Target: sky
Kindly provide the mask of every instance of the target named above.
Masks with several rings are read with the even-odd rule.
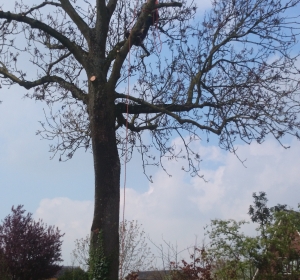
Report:
[[[152,170],[153,184],[143,174],[140,158],[137,154],[127,166],[127,174],[125,216],[126,220],[136,220],[142,224],[147,236],[156,244],[161,244],[165,240],[177,246],[179,251],[194,244],[196,239],[200,242],[206,239],[203,228],[213,219],[249,219],[247,213],[250,205],[253,201],[252,196],[253,192],[266,191],[270,206],[280,203],[296,208],[299,202],[300,163],[299,159],[300,149],[300,142],[289,138],[284,141],[291,148],[285,149],[274,140],[269,138],[262,144],[253,143],[249,145],[241,143],[237,145],[239,157],[245,161],[244,166],[234,155],[220,149],[217,145],[217,141],[212,141],[210,145],[200,141],[196,146],[203,160],[202,171],[207,182],[197,177],[191,177],[182,170],[182,163],[170,161],[163,162],[172,176],[170,177],[161,169]],[[59,162],[58,156],[50,161],[49,142],[36,135],[36,131],[41,128],[39,122],[44,120],[43,108],[47,109],[44,104],[23,98],[26,91],[16,86],[0,89],[0,127],[0,221],[9,214],[12,206],[23,205],[25,209],[33,214],[35,219],[41,219],[49,225],[55,225],[65,234],[62,250],[64,264],[71,264],[70,253],[74,249],[74,240],[87,236],[92,222],[94,189],[92,156],[90,152],[78,151],[71,161]],[[180,149],[181,142],[175,136],[173,140]],[[121,188],[121,208],[122,210],[123,192]],[[123,183],[124,172],[121,175]]]
[[[280,202],[296,208],[299,201],[300,164],[299,160],[300,144],[296,139],[285,142],[292,147],[286,150],[273,140],[269,139],[261,145],[254,143],[250,145],[242,144],[238,146],[239,157],[247,162],[243,165],[234,155],[221,150],[218,146],[198,143],[198,149],[203,159],[202,170],[207,182],[197,177],[191,177],[181,170],[181,164],[169,161],[164,164],[173,176],[169,177],[162,169],[157,169],[153,174],[153,183],[148,182],[142,173],[141,162],[137,156],[127,166],[128,173],[126,189],[126,198],[125,219],[136,220],[143,225],[145,232],[155,244],[161,244],[164,240],[177,245],[180,250],[194,244],[196,236],[199,242],[205,239],[203,228],[212,219],[248,219],[247,211],[252,201],[252,193],[262,191],[267,192],[270,207]],[[34,219],[43,219],[47,224],[56,226],[64,233],[63,256],[66,264],[70,264],[70,253],[74,247],[74,240],[85,236],[89,233],[93,211],[93,175],[92,156],[89,152],[79,151],[71,161],[59,162],[57,158],[49,160],[48,145],[51,143],[41,139],[34,133],[40,128],[37,120],[43,120],[43,113],[41,104],[22,98],[22,91],[14,87],[9,90],[1,90],[0,121],[0,191],[1,195],[0,220],[10,213],[11,206],[24,205],[24,209],[34,214]],[[175,139],[179,148],[181,144],[179,139]],[[124,194],[121,190],[121,202]]]

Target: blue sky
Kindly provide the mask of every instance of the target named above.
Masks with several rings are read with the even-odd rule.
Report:
[[[246,159],[245,166],[233,155],[219,149],[214,140],[209,145],[199,142],[197,147],[203,159],[202,170],[208,183],[197,177],[191,178],[181,170],[183,164],[176,162],[164,162],[173,177],[170,177],[161,169],[152,170],[154,183],[150,183],[143,174],[139,156],[133,158],[127,167],[126,210],[125,217],[129,220],[135,219],[143,224],[145,231],[156,244],[162,243],[162,237],[182,249],[194,243],[196,235],[201,243],[203,239],[203,227],[213,218],[230,219],[248,219],[247,212],[252,200],[252,192],[266,191],[270,201],[269,206],[280,203],[296,207],[299,201],[300,163],[300,143],[295,140],[286,138],[286,142],[292,148],[285,150],[275,140],[269,139],[261,145],[254,143],[250,145],[239,143],[238,152],[241,159]],[[45,104],[22,98],[26,91],[16,86],[9,88],[0,88],[0,98],[3,102],[0,106],[0,187],[1,200],[0,207],[0,221],[8,214],[12,205],[23,204],[26,210],[34,213],[34,217],[43,219],[46,223],[57,226],[65,233],[63,249],[63,255],[66,264],[70,264],[69,254],[73,248],[75,238],[82,238],[89,233],[92,218],[94,193],[92,156],[90,152],[78,151],[71,161],[59,162],[57,157],[50,161],[49,142],[34,134],[40,127],[38,121],[44,121],[43,109]],[[178,138],[173,138],[179,149],[181,144]]]
[[[136,156],[128,165],[128,174],[126,194],[126,208],[125,217],[130,220],[135,219],[142,223],[146,232],[155,243],[160,244],[163,238],[183,248],[193,244],[196,234],[201,242],[203,238],[203,227],[213,218],[230,219],[247,219],[248,206],[253,202],[251,196],[254,191],[266,191],[270,200],[270,206],[279,203],[285,203],[296,208],[299,198],[300,164],[299,160],[300,142],[293,140],[286,140],[292,147],[286,150],[273,140],[268,139],[262,146],[255,143],[249,145],[241,144],[238,149],[240,158],[247,159],[245,168],[235,156],[221,150],[217,146],[197,144],[204,161],[201,169],[209,182],[205,183],[202,179],[190,177],[181,170],[181,164],[174,162],[166,162],[166,166],[171,172],[171,178],[159,168],[153,174],[154,183],[149,183],[142,173],[141,163]],[[0,106],[0,190],[1,194],[0,219],[4,218],[10,211],[12,205],[24,204],[24,208],[33,213],[35,218],[41,218],[49,224],[58,226],[66,234],[64,239],[63,254],[66,263],[70,263],[69,254],[73,248],[74,240],[83,237],[89,233],[93,209],[93,170],[91,154],[80,151],[69,162],[59,162],[57,157],[49,161],[48,142],[40,139],[35,133],[39,126],[38,120],[43,120],[43,113],[41,104],[22,98],[22,91],[14,87],[9,90],[0,89],[3,102]],[[174,139],[179,147],[181,145],[178,139]]]

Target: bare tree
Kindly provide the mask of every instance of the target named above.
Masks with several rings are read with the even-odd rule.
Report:
[[[151,251],[147,244],[144,230],[140,227],[143,226],[136,221],[126,221],[120,223],[119,231],[120,241],[120,258],[119,275],[119,279],[124,279],[129,273],[138,271],[149,270],[152,266],[154,260],[154,256]],[[71,256],[75,263],[79,265],[83,270],[88,270],[89,264],[90,236],[88,235],[84,238],[75,240],[75,248],[72,252]]]
[[[151,252],[151,249],[149,248],[145,237],[145,233],[140,224],[136,221],[126,221],[120,223],[120,268],[119,279],[124,279],[129,273],[134,272],[149,270],[153,267],[154,256]]]
[[[119,0],[83,0],[79,3],[74,0],[63,0],[41,1],[30,7],[21,1],[16,3],[13,13],[4,9],[0,11],[1,62],[0,71],[2,86],[17,84],[29,90],[27,97],[47,102],[51,110],[41,134],[46,138],[58,140],[52,146],[52,151],[69,159],[79,147],[92,148],[95,174],[95,205],[91,233],[102,231],[104,255],[109,259],[108,279],[117,279],[119,258],[119,211],[120,157],[125,156],[124,161],[128,161],[134,148],[141,153],[144,166],[161,163],[161,157],[187,160],[184,170],[194,175],[199,175],[200,155],[192,149],[190,143],[200,138],[202,132],[208,136],[212,134],[218,135],[220,147],[235,153],[234,143],[237,138],[248,143],[254,140],[261,143],[267,135],[273,135],[279,142],[286,133],[299,138],[299,79],[298,54],[295,47],[299,33],[299,14],[292,14],[299,9],[299,0],[215,0],[203,19],[197,17],[195,4],[188,4],[187,0],[164,2],[157,4],[155,0],[148,0],[141,10],[139,1]],[[146,21],[157,8],[160,14],[159,22],[152,27],[156,37],[149,36],[137,45],[138,38],[143,33]],[[170,140],[174,132],[181,137],[185,147],[185,151],[178,151]],[[132,91],[124,89],[124,83],[131,76]],[[152,138],[151,142],[143,142],[146,130]],[[160,152],[158,160],[151,151],[152,146]],[[134,26],[126,39],[126,35],[132,21]],[[25,60],[32,64],[32,71],[28,72],[28,67]],[[125,61],[131,51],[130,64]],[[60,101],[61,107],[54,105]],[[93,237],[93,245],[98,239]]]
[[[90,239],[90,237],[89,233],[86,237],[78,239],[75,240],[75,249],[71,252],[72,266],[74,266],[79,265],[82,270],[87,271],[88,270],[89,262]]]

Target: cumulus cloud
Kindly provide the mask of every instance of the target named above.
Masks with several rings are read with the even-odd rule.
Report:
[[[207,164],[203,170],[207,182],[197,177],[191,178],[181,170],[182,164],[167,161],[164,166],[173,173],[171,178],[164,171],[160,170],[153,175],[154,183],[150,184],[147,192],[139,192],[136,188],[136,182],[128,182],[126,192],[125,218],[129,220],[137,220],[142,223],[146,233],[158,245],[165,240],[177,245],[179,250],[194,244],[196,235],[201,243],[203,239],[203,227],[215,218],[227,219],[232,218],[237,220],[248,219],[247,210],[252,201],[252,192],[266,191],[270,201],[269,207],[279,203],[284,203],[296,208],[298,201],[297,194],[300,177],[298,156],[300,152],[300,144],[292,141],[292,149],[284,150],[279,144],[270,140],[261,145],[255,144],[238,146],[239,155],[241,159],[247,159],[245,166],[232,154],[222,152],[214,146],[208,147],[200,146],[200,150],[205,156],[209,162],[218,163],[217,167],[213,164]],[[92,201],[73,201],[67,198],[43,199],[36,213],[37,217],[42,218],[50,224],[55,224],[66,233],[64,249],[65,257],[71,251],[74,239],[83,237],[87,234],[91,224],[92,210]],[[121,210],[123,199],[123,191],[121,191]]]
[[[93,210],[93,201],[80,201],[72,200],[68,198],[64,197],[59,197],[52,199],[43,199],[40,203],[38,208],[34,214],[34,219],[41,219],[49,225],[54,225],[60,229],[62,233],[66,233],[63,239],[62,253],[65,264],[71,265],[71,261],[70,254],[74,248],[74,240],[82,238],[89,234],[89,229],[91,226]]]
[[[208,164],[202,171],[208,183],[197,177],[191,178],[181,172],[181,164],[166,162],[166,168],[173,171],[171,178],[161,170],[154,175],[154,183],[150,185],[148,192],[144,193],[139,193],[129,186],[126,193],[126,218],[131,219],[137,219],[144,224],[146,232],[157,242],[161,242],[161,236],[182,248],[192,245],[195,240],[195,236],[198,235],[198,241],[203,239],[203,227],[215,218],[239,220],[243,219],[250,220],[247,214],[249,206],[253,201],[252,196],[253,192],[266,191],[269,199],[269,207],[279,203],[287,204],[293,207],[297,207],[298,197],[294,194],[298,193],[298,183],[300,179],[298,155],[300,151],[300,144],[293,140],[291,149],[285,150],[277,142],[269,140],[262,145],[257,144],[237,146],[240,159],[247,159],[244,166],[234,154],[224,153],[214,146],[206,147],[200,147],[200,154],[203,155],[204,161],[207,159],[213,163],[218,163],[218,167]]]

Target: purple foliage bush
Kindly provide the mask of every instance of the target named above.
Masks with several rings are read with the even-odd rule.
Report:
[[[20,205],[16,208],[12,207],[10,215],[6,216],[0,225],[0,274],[4,276],[5,275],[11,279],[34,280],[51,278],[61,267],[57,264],[62,261],[61,256],[61,252],[62,238],[64,234],[61,234],[59,229],[52,226],[48,226],[41,221],[43,220],[34,221],[31,213],[24,214],[27,212],[23,209],[23,205]]]

